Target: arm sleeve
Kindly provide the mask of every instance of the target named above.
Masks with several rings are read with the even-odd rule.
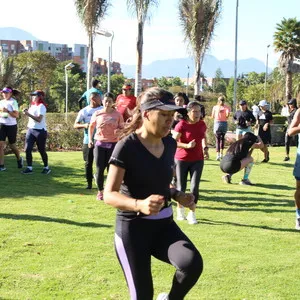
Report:
[[[116,144],[116,145],[111,156],[110,161],[109,159],[109,164],[112,164],[121,168],[126,169],[127,161],[127,147],[126,143],[122,140]]]

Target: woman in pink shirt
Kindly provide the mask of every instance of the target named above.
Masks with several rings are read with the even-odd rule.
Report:
[[[99,200],[103,200],[104,180],[104,172],[107,167],[108,169],[108,162],[116,144],[118,140],[118,134],[119,130],[123,128],[124,121],[122,115],[118,111],[113,108],[114,100],[114,96],[110,93],[105,93],[103,101],[103,109],[97,111],[93,114],[90,122],[89,131],[89,146],[90,148],[94,147],[94,156],[96,164],[96,180],[98,188],[98,191],[96,199]],[[96,131],[94,135],[95,129]]]
[[[227,105],[223,104],[225,103],[225,97],[221,95],[218,99],[217,105],[213,107],[211,116],[214,120],[214,132],[216,139],[216,149],[217,155],[216,160],[220,160],[223,156],[223,152],[225,144],[225,135],[227,131],[228,126],[228,122],[227,121],[230,113],[230,109]]]

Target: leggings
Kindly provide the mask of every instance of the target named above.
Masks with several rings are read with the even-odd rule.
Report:
[[[32,166],[32,154],[34,143],[36,142],[38,150],[41,156],[44,166],[45,167],[49,166],[48,165],[48,157],[46,151],[46,147],[47,131],[43,129],[33,129],[29,128],[26,134],[25,146],[26,158],[27,166]]]
[[[83,157],[85,164],[85,172],[86,180],[88,184],[92,184],[93,176],[93,165],[94,153],[93,155],[94,148],[90,148],[89,149],[88,144],[83,144],[83,148],[82,149],[83,153]]]
[[[216,151],[219,152],[220,152],[221,148],[223,151],[225,144],[225,137],[227,130],[228,126],[228,122],[216,121],[214,123],[214,132],[216,139]]]
[[[176,160],[176,169],[177,185],[177,189],[183,192],[186,192],[188,174],[190,174],[190,192],[194,195],[196,204],[198,202],[199,194],[199,186],[204,164],[204,160],[194,161],[192,162],[188,161]]]
[[[290,151],[290,146],[292,141],[294,141],[296,146],[297,144],[298,146],[298,135],[293,136],[289,136],[286,132],[285,137],[285,144],[286,154],[289,155]]]
[[[174,275],[171,289],[169,293],[169,300],[182,300],[193,286],[195,285],[203,270],[203,263],[202,258],[199,252],[185,234],[181,230],[173,220],[172,216],[168,218],[155,220],[149,220],[137,217],[138,218],[131,219],[117,215],[115,238],[115,250],[125,276],[129,290],[131,300],[152,300],[154,292],[151,270],[151,255],[159,260],[174,266],[176,270]]]
[[[100,190],[101,192],[104,188],[104,172],[107,167],[108,170],[108,163],[112,153],[114,149],[115,144],[112,144],[111,148],[105,148],[96,145],[94,149],[94,155],[96,166],[96,179],[99,192]]]

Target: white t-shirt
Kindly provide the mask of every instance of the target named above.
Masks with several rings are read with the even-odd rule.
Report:
[[[17,101],[13,98],[11,98],[8,100],[4,99],[0,101],[0,106],[1,108],[5,108],[10,112],[19,110]],[[9,113],[5,112],[0,112],[0,123],[9,126],[18,124],[16,118],[10,116]]]
[[[45,105],[41,103],[42,104],[36,105],[31,105],[28,111],[30,114],[37,117],[42,115],[43,116],[41,122],[38,122],[33,119],[30,116],[29,118],[27,127],[33,129],[43,129],[47,130],[46,125],[46,109]]]

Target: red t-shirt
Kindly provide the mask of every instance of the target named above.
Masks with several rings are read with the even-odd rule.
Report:
[[[136,97],[133,95],[128,96],[128,97],[122,94],[118,96],[116,100],[116,108],[118,112],[122,114],[124,121],[126,121],[130,116],[129,114],[128,116],[127,107],[129,110],[133,110],[136,106]]]
[[[205,134],[207,127],[204,121],[202,120],[194,124],[191,124],[184,120],[181,120],[175,127],[174,131],[175,131],[181,134],[180,139],[177,141],[183,143],[188,143],[193,140],[195,140],[196,144],[195,148],[185,149],[181,148],[177,148],[175,155],[175,159],[180,160],[187,161],[191,161],[204,160],[202,145],[202,140],[205,136]]]

